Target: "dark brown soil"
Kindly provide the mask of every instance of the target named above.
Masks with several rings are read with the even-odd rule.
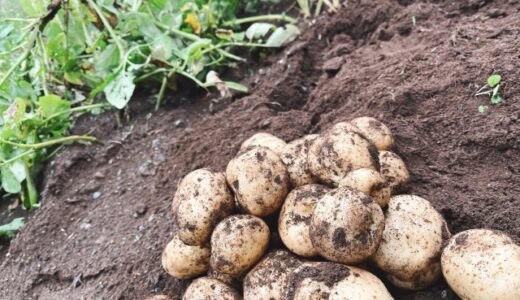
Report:
[[[139,299],[155,293],[165,293],[179,300],[186,284],[169,277],[160,267],[160,256],[174,229],[170,206],[178,180],[193,168],[208,167],[221,171],[238,149],[240,143],[255,132],[268,131],[288,141],[309,133],[322,132],[334,123],[365,115],[376,117],[390,126],[396,137],[397,151],[405,160],[412,174],[411,192],[427,198],[444,215],[453,233],[471,228],[482,227],[503,230],[520,242],[520,88],[517,82],[520,77],[520,4],[518,0],[398,1],[349,0],[346,8],[334,16],[322,16],[293,44],[260,67],[247,81],[255,89],[252,95],[237,99],[213,116],[200,107],[207,107],[205,97],[191,104],[184,100],[181,108],[167,107],[149,114],[145,106],[134,109],[131,125],[118,129],[110,114],[102,118],[85,118],[77,127],[82,133],[91,129],[106,142],[101,146],[73,146],[64,151],[48,166],[43,183],[42,205],[12,242],[0,269],[0,299]],[[505,81],[500,90],[506,100],[498,105],[491,105],[486,97],[474,97],[475,92],[493,72],[501,74]],[[391,290],[396,299],[457,299],[442,280],[429,290],[413,293]],[[490,105],[487,113],[478,113],[479,104]]]

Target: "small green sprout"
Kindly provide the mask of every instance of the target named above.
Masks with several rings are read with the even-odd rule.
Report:
[[[490,102],[493,104],[497,104],[501,103],[503,99],[499,92],[500,84],[500,83],[502,79],[501,75],[495,74],[490,76],[489,76],[487,80],[487,85],[482,86],[477,92],[475,95],[478,96],[482,95],[486,95],[490,97]],[[485,112],[487,110],[487,106],[483,105],[481,105],[478,109],[481,113]]]

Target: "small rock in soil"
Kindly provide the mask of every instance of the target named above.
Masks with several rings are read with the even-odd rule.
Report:
[[[495,18],[502,17],[506,16],[507,14],[504,10],[500,9],[491,9],[487,12],[487,16],[491,18]]]
[[[156,171],[156,167],[155,166],[151,160],[146,160],[140,167],[139,165],[138,172],[143,176],[151,176],[155,175]]]
[[[93,177],[96,179],[103,179],[105,178],[104,174],[100,171],[99,171],[95,173],[94,173]]]
[[[99,198],[100,196],[101,198],[102,193],[99,191],[97,191],[92,194],[92,198],[95,200]]]

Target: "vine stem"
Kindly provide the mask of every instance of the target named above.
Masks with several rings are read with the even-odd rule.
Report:
[[[27,44],[27,48],[14,64],[11,67],[4,75],[0,81],[0,86],[2,86],[7,80],[15,70],[28,56],[29,55],[36,40],[38,31],[34,30],[31,35],[30,39]]]
[[[0,163],[0,167],[2,167],[15,161],[25,156],[34,152],[34,149],[30,149],[26,151],[7,160],[3,161]]]
[[[257,16],[242,18],[230,21],[224,22],[223,25],[226,26],[238,25],[248,23],[252,23],[262,21],[281,21],[291,23],[295,23],[298,21],[297,20],[293,18],[286,15],[280,14],[270,14],[272,15],[267,15]]]
[[[39,143],[29,144],[24,144],[8,141],[9,140],[0,139],[0,142],[13,146],[21,148],[29,148],[34,150],[37,149],[45,148],[56,144],[59,144],[71,141],[75,142],[76,141],[99,142],[99,140],[94,137],[90,136],[86,136],[72,135],[73,136],[69,136],[43,142]]]

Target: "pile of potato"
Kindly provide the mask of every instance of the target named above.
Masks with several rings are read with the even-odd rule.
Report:
[[[201,169],[188,173],[179,184],[173,202],[177,230],[162,254],[162,265],[169,274],[178,279],[198,278],[191,283],[182,298],[188,300],[213,299],[393,299],[382,281],[368,270],[380,270],[384,281],[401,289],[418,290],[433,284],[443,274],[450,286],[462,299],[520,299],[520,247],[503,233],[480,229],[463,232],[452,237],[443,218],[428,201],[418,196],[401,194],[410,178],[403,160],[392,151],[394,140],[389,128],[374,118],[361,117],[347,122],[342,122],[320,135],[309,135],[288,143],[268,133],[259,133],[244,141],[238,154],[228,163],[225,173]],[[285,247],[276,247],[281,241]]]

